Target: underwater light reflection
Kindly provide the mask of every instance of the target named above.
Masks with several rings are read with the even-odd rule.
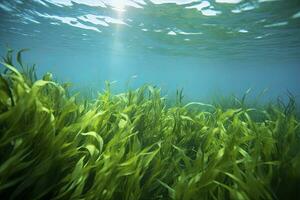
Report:
[[[125,0],[112,0],[108,2],[111,4],[109,5],[112,5],[115,9],[116,10],[120,13],[120,12],[124,12],[125,10],[124,11],[125,5]]]
[[[114,28],[112,30],[112,39],[113,37],[112,43],[112,47],[110,53],[110,66],[112,67],[109,67],[108,74],[109,79],[113,77],[115,77],[115,73],[118,73],[120,69],[117,68],[118,64],[115,62],[116,58],[115,60],[116,53],[123,52],[124,52],[122,37],[122,26],[125,24],[121,24],[117,23],[115,25],[114,23]],[[116,14],[117,20],[122,21],[123,21],[125,10],[125,1],[123,0],[112,0],[110,3],[113,7],[116,12]],[[117,61],[120,62],[120,59]]]

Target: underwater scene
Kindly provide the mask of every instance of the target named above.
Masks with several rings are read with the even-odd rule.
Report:
[[[300,24],[300,0],[0,0],[0,196],[1,200],[295,200],[300,199]]]

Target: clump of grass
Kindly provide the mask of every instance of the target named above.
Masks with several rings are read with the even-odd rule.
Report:
[[[2,63],[6,70],[0,75],[0,199],[85,199],[140,200],[158,199],[194,200],[203,199],[235,199],[242,200],[255,199],[295,199],[299,196],[300,172],[300,133],[299,120],[293,111],[297,108],[293,99],[287,104],[271,105],[265,110],[244,107],[227,108],[194,102],[183,105],[181,92],[177,93],[178,98],[174,106],[166,106],[166,100],[161,96],[159,88],[146,85],[136,90],[116,95],[111,94],[110,86],[93,101],[77,101],[75,96],[70,96],[67,87],[54,81],[49,73],[39,80],[31,68],[24,68],[19,51],[17,58],[20,67],[13,64],[10,52]],[[255,116],[260,116],[258,121]]]

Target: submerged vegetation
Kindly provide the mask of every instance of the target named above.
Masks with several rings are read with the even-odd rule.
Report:
[[[195,102],[182,104],[182,93],[178,92],[176,102],[171,106],[166,106],[166,100],[161,95],[159,89],[151,86],[145,86],[138,89],[113,96],[107,83],[107,89],[92,101],[78,101],[76,96],[69,95],[67,85],[54,82],[51,74],[47,74],[40,80],[36,77],[34,68],[25,66],[22,62],[21,51],[17,55],[17,64],[13,64],[12,53],[10,50],[2,63],[6,67],[0,77],[0,199],[46,199],[127,200],[174,199],[178,200],[221,199],[255,200],[264,199],[296,199],[300,194],[300,123],[296,113],[295,100],[291,97],[289,103],[270,104],[264,109],[249,108],[241,101],[239,105],[224,108],[219,105],[209,105]]]

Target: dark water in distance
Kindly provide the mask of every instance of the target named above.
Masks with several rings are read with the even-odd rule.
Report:
[[[267,97],[276,97],[283,94],[288,90],[297,96],[300,92],[300,0],[213,0],[209,1],[185,0],[75,0],[0,0],[0,52],[2,56],[6,51],[6,45],[15,49],[27,48],[31,51],[24,53],[24,59],[30,63],[37,63],[39,75],[49,71],[60,80],[73,82],[75,87],[82,90],[103,88],[104,80],[117,81],[114,85],[116,91],[123,91],[128,81],[134,87],[147,83],[155,84],[172,93],[178,88],[184,88],[185,95],[191,99],[202,100],[214,94],[231,94],[242,95],[248,88],[252,88],[254,94],[268,89]]]

